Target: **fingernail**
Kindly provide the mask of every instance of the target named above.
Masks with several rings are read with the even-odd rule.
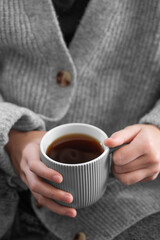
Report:
[[[109,138],[104,140],[104,144],[107,146],[111,144],[112,142],[112,140],[115,140],[111,138],[111,137]]]
[[[73,196],[72,195],[67,193],[67,194],[64,195],[63,200],[63,201],[67,203],[71,203],[73,200]]]
[[[66,215],[73,218],[76,217],[77,213],[78,212],[74,209],[70,210],[69,208],[66,213]]]
[[[108,141],[107,140],[109,139],[105,139],[104,142],[105,146],[106,145]]]
[[[61,183],[63,179],[62,177],[58,175],[54,175],[53,177],[53,181],[59,183]]]

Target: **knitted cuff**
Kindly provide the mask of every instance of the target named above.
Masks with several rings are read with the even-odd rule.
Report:
[[[25,108],[19,107],[13,104],[4,102],[1,102],[0,105],[0,156],[0,168],[6,173],[11,176],[17,177],[8,155],[4,148],[7,143],[9,139],[8,135],[11,129],[13,128],[19,130],[25,131],[38,130],[45,130],[45,124],[41,118],[36,114],[30,110]]]

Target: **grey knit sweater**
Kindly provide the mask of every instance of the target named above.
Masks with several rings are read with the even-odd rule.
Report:
[[[128,125],[141,122],[154,124],[160,127],[160,82],[159,78],[160,66],[160,0],[116,0],[112,1],[106,0],[91,0],[68,50],[65,44],[51,0],[0,0],[0,6],[0,169],[3,174],[3,181],[0,181],[0,237],[2,237],[11,226],[14,220],[18,198],[16,194],[17,190],[26,189],[26,187],[16,175],[4,147],[8,141],[8,134],[11,128],[27,131],[35,129],[48,129],[60,124],[70,122],[83,122],[93,124],[103,129],[108,135]],[[124,186],[115,179],[110,179],[106,193],[100,201],[91,207],[78,211],[78,216],[74,220],[54,214],[45,208],[38,210],[33,206],[37,216],[48,229],[61,239],[71,240],[76,232],[85,231],[89,240],[110,240],[139,220],[153,213],[160,211],[160,181],[158,177],[155,181],[145,184],[140,183],[129,187]],[[56,81],[57,73],[62,70],[68,70],[72,77],[71,83],[65,87],[61,87]]]

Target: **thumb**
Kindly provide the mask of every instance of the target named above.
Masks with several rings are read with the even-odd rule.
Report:
[[[127,143],[131,142],[138,134],[141,130],[141,125],[139,124],[135,124],[137,125],[132,125],[125,128],[112,134],[111,136],[104,141],[104,144],[109,147],[116,147],[121,145]]]

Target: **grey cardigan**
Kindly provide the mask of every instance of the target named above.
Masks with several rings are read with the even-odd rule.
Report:
[[[100,1],[91,0],[68,50],[65,44],[51,0],[0,0],[0,7],[0,169],[1,173],[0,190],[0,238],[6,233],[14,221],[18,199],[16,192],[26,188],[14,171],[9,158],[4,148],[8,140],[8,134],[11,128],[27,131],[35,129],[40,130],[47,130],[59,124],[70,122],[84,122],[93,124],[103,129],[108,135],[128,125],[136,123],[150,123],[160,127],[160,82],[159,78],[160,66],[160,0],[117,0],[113,1],[105,0]],[[88,239],[97,240],[113,239],[117,235],[141,219],[160,210],[160,198],[159,177],[155,181],[145,184],[140,183],[129,187],[124,186],[115,179],[110,179],[106,192],[101,200],[90,208],[79,210],[76,219],[69,219],[55,214],[44,208],[38,210],[33,206],[37,216],[48,229],[61,239],[71,240],[76,232],[82,230],[86,232]],[[72,75],[72,81],[67,87],[61,87],[56,81],[56,77],[60,70],[67,70]]]

